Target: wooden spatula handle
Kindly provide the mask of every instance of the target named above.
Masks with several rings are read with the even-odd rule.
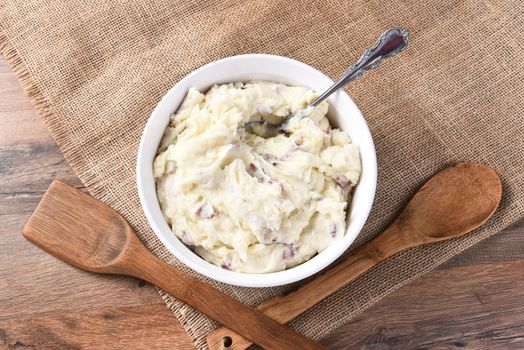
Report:
[[[255,307],[276,321],[283,323],[290,321],[336,291],[349,283],[374,266],[379,262],[417,242],[403,242],[402,235],[398,226],[394,224],[387,229],[383,234],[366,244],[339,263],[314,279],[303,285],[297,290],[284,296],[274,298]],[[245,349],[253,344],[249,340],[225,327],[221,327],[208,335],[207,342],[211,350],[231,349],[236,350]],[[224,347],[224,339],[227,339],[228,347]]]
[[[318,344],[259,312],[230,297],[207,284],[167,264],[146,250],[139,247],[140,253],[130,253],[127,259],[124,255],[122,266],[126,268],[125,273],[145,280],[172,294],[176,298],[193,307],[233,330],[244,335],[255,343],[267,349],[285,349],[300,350],[305,349],[318,350],[324,348]],[[130,267],[130,261],[133,261],[133,267]]]
[[[93,272],[134,276],[149,281],[170,293],[176,298],[194,307],[200,311],[258,344],[268,349],[324,349],[320,345],[282,325],[276,321],[228,296],[203,282],[164,262],[152,254],[141,242],[125,219],[110,207],[86,194],[62,182],[55,181],[48,190],[23,230],[24,237],[56,257],[76,267]]]

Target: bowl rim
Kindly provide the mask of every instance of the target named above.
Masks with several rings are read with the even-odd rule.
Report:
[[[218,65],[228,64],[247,59],[261,59],[295,65],[316,75],[321,79],[333,82],[331,78],[315,68],[302,62],[286,57],[267,54],[244,54],[223,58],[206,64],[191,72],[169,89],[155,107],[150,116],[143,130],[137,154],[136,174],[137,188],[142,209],[151,228],[166,249],[185,265],[191,269],[209,278],[228,284],[245,287],[272,287],[292,283],[306,278],[322,270],[344,254],[361,231],[369,215],[375,198],[377,179],[377,163],[376,152],[372,136],[367,123],[361,111],[348,94],[342,89],[330,97],[337,95],[359,113],[355,117],[360,118],[365,126],[362,137],[369,146],[366,170],[368,201],[358,204],[363,214],[346,225],[346,231],[341,241],[336,242],[310,259],[292,268],[281,271],[261,274],[236,272],[223,269],[206,261],[188,248],[174,235],[162,216],[156,192],[156,186],[152,177],[153,167],[152,163],[147,164],[145,152],[146,144],[151,142],[147,136],[155,126],[163,105],[167,104],[189,80],[206,70]],[[158,212],[154,213],[155,209],[150,195],[146,193],[146,178],[152,178],[154,190],[153,197],[161,217],[162,223],[157,220]],[[199,259],[201,263],[193,261],[183,253],[184,248]],[[167,236],[165,230],[166,226],[171,237]],[[349,207],[353,208],[353,197]],[[156,145],[156,151],[162,135]],[[349,237],[350,227],[352,232]]]

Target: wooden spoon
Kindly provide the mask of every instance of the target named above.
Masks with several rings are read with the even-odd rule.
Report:
[[[500,179],[494,171],[485,165],[472,163],[462,163],[437,173],[418,191],[398,217],[381,235],[363,246],[335,266],[288,295],[274,298],[255,308],[281,323],[288,322],[361,275],[380,262],[401,251],[411,248],[455,238],[470,232],[484,223],[493,215],[501,200],[502,190]],[[251,342],[223,326],[208,335],[207,341],[211,350],[223,349],[225,348],[238,350],[247,348]]]
[[[324,349],[320,345],[257,311],[222,293],[196,278],[190,276],[162,261],[147,250],[138,239],[129,225],[116,211],[91,197],[59,181],[54,181],[49,188],[23,230],[24,236],[39,247],[58,258],[78,268],[94,272],[134,276],[155,284],[180,300],[192,306],[250,340],[268,349]]]

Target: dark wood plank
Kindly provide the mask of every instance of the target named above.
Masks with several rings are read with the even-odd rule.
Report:
[[[13,319],[0,321],[0,349],[3,345],[7,349],[38,349],[55,350],[91,349],[95,350],[104,349],[171,349],[188,350],[194,348],[181,327],[173,327],[177,322],[175,318],[162,302],[157,304],[149,304],[131,307],[109,307],[79,312],[62,313],[56,315]]]
[[[352,321],[337,330],[324,340],[324,345],[334,349],[416,349],[420,350],[439,349],[524,349],[524,260],[435,270],[393,293]]]
[[[487,239],[484,240],[454,257],[438,268],[442,269],[470,265],[492,263],[517,260],[524,260],[524,219],[522,219],[511,226]]]

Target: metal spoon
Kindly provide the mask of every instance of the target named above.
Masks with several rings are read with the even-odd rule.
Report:
[[[351,81],[358,79],[367,70],[375,68],[381,63],[383,59],[394,56],[404,50],[407,46],[409,37],[409,33],[406,29],[396,28],[390,28],[383,34],[379,38],[378,42],[361,56],[359,60],[349,68],[343,76],[313,102],[303,109],[299,110],[285,119],[279,124],[273,124],[262,121],[250,121],[244,125],[245,130],[250,133],[265,138],[273,137],[281,133],[290,120],[294,118],[301,118],[309,114],[312,109],[323,101],[336,91]]]

